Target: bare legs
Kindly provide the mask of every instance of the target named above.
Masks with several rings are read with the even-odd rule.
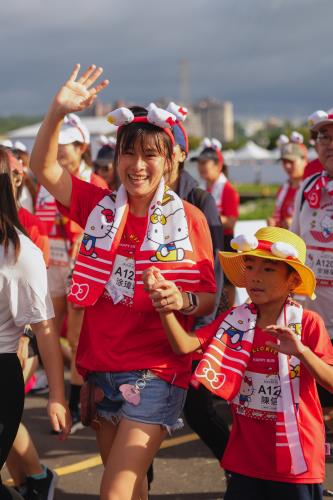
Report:
[[[146,477],[147,470],[159,448],[161,443],[166,435],[166,431],[160,425],[141,423],[123,418],[117,426],[101,418],[101,427],[97,433],[97,439],[105,469],[102,480],[101,487],[101,500],[147,500],[148,496],[148,491]]]

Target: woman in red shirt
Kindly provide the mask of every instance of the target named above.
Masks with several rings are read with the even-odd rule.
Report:
[[[61,211],[86,229],[74,270],[68,299],[86,308],[77,354],[77,365],[81,374],[103,391],[103,397],[97,406],[97,438],[105,468],[101,488],[101,499],[109,499],[114,495],[121,499],[147,498],[146,472],[166,433],[176,427],[184,402],[190,375],[191,356],[177,357],[168,344],[159,316],[143,286],[142,273],[153,261],[165,278],[161,299],[167,309],[176,311],[182,324],[189,325],[193,314],[203,315],[213,310],[215,290],[212,247],[205,216],[196,208],[183,201],[164,184],[163,176],[171,169],[174,140],[170,128],[175,119],[174,115],[156,107],[127,109],[122,107],[110,114],[110,121],[119,126],[115,156],[115,165],[121,184],[117,194],[91,185],[72,176],[57,161],[58,136],[63,118],[67,113],[80,111],[91,105],[99,91],[107,86],[107,80],[92,88],[103,68],[91,67],[78,78],[79,64],[56,95],[40,129],[31,158],[31,166],[39,180],[58,201]]]

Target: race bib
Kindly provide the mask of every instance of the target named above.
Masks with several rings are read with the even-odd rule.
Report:
[[[116,304],[120,302],[126,298],[133,299],[134,294],[135,282],[135,262],[132,257],[128,257],[117,255],[114,264],[111,277],[109,281],[106,285],[106,289],[112,298],[114,303]]]
[[[329,287],[333,287],[333,252],[328,249],[323,249],[317,248],[313,246],[308,246],[307,251],[307,262],[309,266],[313,271],[316,277],[317,286]]]
[[[68,266],[70,261],[65,242],[63,239],[58,239],[50,238],[50,263],[51,265],[62,266]]]
[[[236,397],[233,402],[237,414],[243,415],[247,417],[263,420],[276,420],[276,415],[278,402],[278,398],[281,397],[281,388],[278,374],[264,374],[247,371],[242,382],[239,394]]]

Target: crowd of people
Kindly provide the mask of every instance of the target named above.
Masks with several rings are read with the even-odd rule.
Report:
[[[239,195],[229,179],[220,141],[205,138],[196,157],[200,184],[184,168],[189,151],[186,121],[187,109],[172,102],[164,109],[154,105],[117,108],[108,115],[109,122],[117,126],[117,140],[102,136],[97,158],[91,161],[89,132],[76,113],[90,107],[109,81],[100,81],[103,69],[93,66],[82,72],[78,64],[53,98],[38,133],[30,157],[22,143],[0,145],[0,383],[4,399],[0,409],[0,469],[6,463],[15,485],[13,489],[0,484],[0,499],[52,500],[57,478],[55,472],[42,464],[28,429],[21,422],[25,393],[33,387],[38,364],[46,371],[49,395],[48,409],[52,430],[62,439],[88,425],[94,429],[104,469],[100,487],[101,500],[147,500],[153,476],[153,460],[165,438],[183,426],[182,415],[221,463],[227,482],[226,500],[318,500],[333,493],[323,489],[325,470],[325,440],[333,431],[333,317],[329,307],[333,292],[333,114],[317,111],[310,116],[311,134],[319,159],[308,163],[308,151],[299,133],[280,137],[281,163],[287,176],[276,197],[274,213],[255,234],[233,234],[239,215]],[[232,429],[216,410],[213,398],[217,396],[228,402],[232,413]],[[68,404],[64,392],[64,361],[71,367]],[[245,288],[249,299],[237,305],[236,288]]]

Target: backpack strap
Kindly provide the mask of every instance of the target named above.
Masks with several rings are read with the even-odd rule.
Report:
[[[304,203],[305,201],[305,190],[309,187],[312,182],[318,179],[321,175],[321,173],[317,173],[310,177],[304,186],[302,193],[301,203],[300,205],[300,209],[299,209],[301,212]]]

